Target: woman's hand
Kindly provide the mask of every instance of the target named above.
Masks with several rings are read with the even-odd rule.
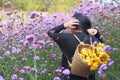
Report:
[[[79,21],[77,19],[73,18],[68,21],[69,22],[64,23],[64,27],[67,28],[71,28],[69,29],[73,28],[76,28],[75,25],[79,25]]]
[[[87,29],[87,32],[90,34],[88,35],[95,36],[93,35],[97,34],[97,30],[93,28],[89,28],[91,29]]]

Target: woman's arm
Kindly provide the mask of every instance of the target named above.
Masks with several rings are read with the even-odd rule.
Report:
[[[65,29],[64,24],[62,24],[58,26],[51,29],[47,32],[48,36],[54,39],[55,39],[60,35],[58,34],[61,30]]]
[[[73,25],[79,25],[78,21],[79,22],[77,19],[73,18],[71,19],[67,22],[58,26],[53,28],[49,30],[47,34],[48,34],[48,36],[55,40],[59,38],[62,34],[63,33],[58,33],[64,29],[69,28],[69,29],[74,28],[76,27]]]

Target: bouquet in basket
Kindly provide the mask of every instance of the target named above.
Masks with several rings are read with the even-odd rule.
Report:
[[[72,59],[72,63],[70,64],[71,68],[71,74],[78,76],[86,77],[90,75],[92,71],[98,69],[101,64],[105,64],[109,61],[109,57],[110,57],[104,49],[106,46],[102,43],[100,42],[93,45],[92,43],[91,36],[90,39],[90,43],[92,44],[87,44],[83,42],[80,41],[76,35],[74,35],[75,37],[80,43],[78,44]]]
[[[94,70],[98,69],[98,67],[102,64],[106,64],[107,63],[109,59],[109,55],[107,53],[104,49],[105,45],[104,44],[99,42],[100,43],[98,43],[95,45],[91,45],[91,48],[83,48],[80,50],[80,54],[79,54],[83,59],[84,62],[89,66],[90,66],[90,70]]]

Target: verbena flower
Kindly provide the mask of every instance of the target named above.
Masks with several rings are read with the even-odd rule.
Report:
[[[45,45],[45,41],[43,40],[39,40],[38,43],[40,45]]]
[[[54,77],[54,80],[61,80],[60,77]]]
[[[93,43],[94,46],[98,44],[97,40],[96,42],[95,40]]]
[[[26,58],[22,58],[22,61],[26,61],[28,59]]]
[[[29,43],[28,39],[27,41],[26,39],[23,43],[24,46],[27,46]]]
[[[63,70],[62,74],[66,75],[70,75],[70,70],[68,69],[64,69],[66,70]]]
[[[12,47],[12,53],[17,53],[17,51],[16,47]]]
[[[13,26],[14,20],[10,19],[12,20],[8,20],[6,23],[7,28],[11,28]]]
[[[37,11],[33,11],[31,12],[30,13],[30,18],[34,18],[40,15],[39,14]]]
[[[108,51],[112,49],[109,47],[111,46],[107,45],[103,48],[104,51]]]
[[[4,51],[6,52],[2,55],[7,56],[10,54],[10,51]]]
[[[108,66],[112,66],[114,63],[114,61],[112,60],[108,62]]]
[[[25,74],[26,73],[24,69],[22,69],[18,72],[21,74]]]
[[[19,80],[24,80],[24,78],[19,78]]]
[[[42,74],[46,73],[47,69],[44,69],[39,73]]]
[[[11,77],[12,80],[17,80],[18,78],[19,77],[15,74],[14,73]]]
[[[28,72],[32,71],[31,70],[31,67],[29,66],[24,66],[24,70]]]
[[[55,72],[60,73],[62,72],[62,69],[59,69],[59,68],[55,70]]]
[[[0,76],[0,80],[5,80],[1,75]]]
[[[40,61],[40,57],[38,56],[34,56],[34,60],[38,61],[39,59]]]
[[[28,42],[33,42],[35,39],[35,35],[31,34],[26,36],[26,40],[30,41]]]

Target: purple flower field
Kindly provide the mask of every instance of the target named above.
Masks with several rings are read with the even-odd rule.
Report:
[[[69,79],[70,70],[66,69],[62,68],[64,67],[60,67],[61,56],[61,52],[55,42],[48,37],[47,32],[50,29],[65,22],[70,19],[70,18],[75,12],[79,12],[82,13],[90,18],[93,27],[99,29],[105,44],[106,44],[106,47],[104,48],[108,53],[109,54],[111,59],[108,64],[101,65],[99,69],[96,72],[96,80],[120,80],[120,43],[120,35],[119,37],[120,31],[120,4],[111,3],[97,4],[101,2],[95,2],[89,1],[85,3],[81,2],[79,6],[75,7],[69,12],[63,13],[61,12],[47,13],[36,11],[25,12],[21,12],[18,10],[5,11],[5,10],[0,11],[0,80],[61,80],[61,75],[68,76]]]

